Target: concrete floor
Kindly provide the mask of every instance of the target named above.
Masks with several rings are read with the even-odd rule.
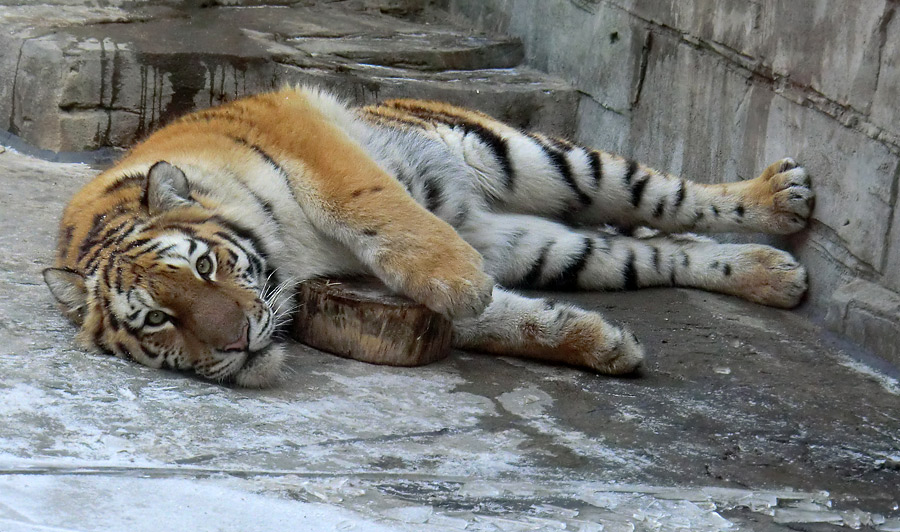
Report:
[[[0,250],[0,522],[0,530],[441,530],[560,530],[607,531],[830,530],[847,527],[884,531],[900,531],[900,386],[887,367],[880,373],[861,363],[796,313],[763,308],[728,297],[687,290],[656,290],[607,294],[554,294],[630,324],[648,347],[650,361],[636,378],[608,378],[568,368],[460,352],[432,366],[410,369],[375,366],[331,356],[300,345],[291,346],[290,378],[272,390],[234,389],[80,350],[73,342],[74,329],[58,314],[38,272],[51,262],[57,220],[66,199],[96,171],[84,165],[49,163],[7,150],[0,154]]]

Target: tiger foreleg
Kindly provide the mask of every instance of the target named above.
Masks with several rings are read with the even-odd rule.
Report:
[[[321,200],[317,226],[347,246],[359,260],[389,287],[434,310],[451,318],[475,316],[489,304],[494,281],[484,273],[482,256],[458,235],[452,227],[417,204],[396,181],[385,174],[374,171],[367,175],[364,184],[354,183],[343,189],[334,189],[328,197]]]
[[[314,105],[297,103],[297,121],[309,125],[308,129],[298,130],[283,143],[288,147],[280,161],[296,199],[317,229],[345,245],[366,267],[392,289],[451,318],[477,315],[490,303],[493,281],[482,270],[482,257],[446,223],[417,204],[398,181],[382,169],[361,147],[321,114]],[[310,98],[316,98],[316,94],[306,94]],[[318,106],[328,108],[327,103]]]
[[[541,299],[526,298],[498,287],[494,289],[493,301],[481,316],[454,321],[454,347],[500,355],[532,358],[550,362],[589,368],[604,374],[624,374],[634,371],[643,361],[643,351],[636,337],[631,333],[608,323],[599,314],[568,305]]]

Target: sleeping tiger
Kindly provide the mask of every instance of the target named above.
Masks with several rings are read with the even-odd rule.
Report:
[[[772,164],[756,179],[713,186],[663,174],[628,159],[541,134],[526,133],[478,112],[432,101],[396,100],[361,108],[349,107],[327,92],[299,87],[254,96],[186,115],[154,133],[81,189],[67,206],[61,222],[56,267],[44,270],[44,279],[66,315],[80,326],[79,342],[152,367],[191,370],[208,379],[250,387],[268,386],[280,377],[285,347],[273,340],[291,312],[295,284],[316,277],[374,274],[393,290],[453,319],[456,348],[577,365],[607,374],[631,373],[643,360],[643,349],[634,334],[608,323],[596,312],[514,293],[506,287],[600,290],[682,285],[731,294],[764,304],[788,308],[796,305],[807,288],[806,272],[788,253],[763,245],[720,244],[704,238],[664,235],[691,231],[791,233],[805,227],[813,197],[806,171],[789,158]],[[657,234],[637,238],[600,231],[606,225],[654,228]]]

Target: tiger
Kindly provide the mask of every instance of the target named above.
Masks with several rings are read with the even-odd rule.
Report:
[[[512,289],[621,290],[661,286],[690,287],[734,295],[757,303],[784,308],[796,307],[807,290],[807,272],[790,253],[763,244],[727,244],[696,235],[701,232],[795,233],[806,226],[815,199],[806,170],[789,157],[773,163],[754,179],[710,185],[657,171],[634,160],[549,135],[524,131],[477,111],[438,101],[400,99],[353,107],[327,90],[295,85],[235,100],[177,118],[131,148],[119,161],[84,185],[67,205],[61,218],[55,264],[42,275],[65,316],[77,325],[79,344],[154,368],[188,371],[212,381],[246,387],[265,387],[281,381],[286,364],[282,328],[290,318],[297,284],[316,278],[373,275],[393,290],[452,320],[454,348],[491,354],[530,358],[615,375],[633,373],[644,361],[644,348],[633,333],[606,320],[600,313],[540,297],[525,297]]]

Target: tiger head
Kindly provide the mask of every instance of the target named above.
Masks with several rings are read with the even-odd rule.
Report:
[[[68,317],[80,325],[79,341],[151,367],[191,370],[205,378],[252,387],[266,386],[279,378],[284,357],[283,346],[273,343],[273,335],[286,318],[290,296],[284,286],[278,285],[253,234],[228,221],[206,201],[193,196],[183,170],[162,161],[151,168],[143,186],[140,219],[119,237],[104,239],[93,263],[83,271],[66,268],[47,268],[43,277]],[[128,226],[128,215],[107,224]]]

